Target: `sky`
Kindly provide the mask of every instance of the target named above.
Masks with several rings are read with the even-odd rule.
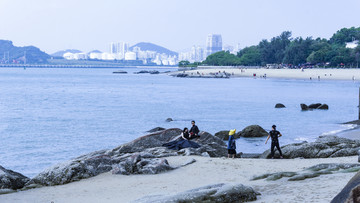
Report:
[[[133,45],[139,42],[151,42],[174,51],[187,51],[194,45],[205,46],[207,34],[221,34],[224,45],[235,45],[239,43],[242,48],[248,46],[255,45],[265,38],[269,40],[285,31],[291,31],[293,37],[319,37],[328,39],[338,30],[345,27],[360,27],[360,0],[223,0],[0,0],[0,39],[11,40],[15,46],[26,46],[33,45],[50,54],[60,50],[69,49],[77,49],[87,52],[93,50],[109,51],[109,43],[114,42],[127,42]]]

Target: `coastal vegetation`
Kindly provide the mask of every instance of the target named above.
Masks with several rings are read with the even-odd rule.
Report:
[[[314,39],[310,36],[305,38],[301,37],[292,38],[292,33],[289,31],[284,31],[278,36],[274,37],[269,40],[264,39],[257,45],[246,47],[240,51],[235,55],[227,51],[218,52],[208,56],[203,62],[194,64],[184,62],[178,65],[181,66],[196,66],[199,64],[203,65],[224,66],[235,66],[239,65],[250,66],[264,66],[267,64],[281,64],[290,68],[297,67],[359,67],[360,53],[360,45],[354,48],[346,48],[346,43],[348,43],[356,40],[360,40],[360,28],[351,27],[338,30],[329,40],[322,38],[318,38]]]

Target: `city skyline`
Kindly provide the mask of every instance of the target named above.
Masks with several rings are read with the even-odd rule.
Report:
[[[356,11],[360,6],[360,1],[354,0],[349,0],[345,2],[318,0],[320,1],[298,0],[289,2],[284,0],[267,1],[263,0],[247,1],[240,1],[230,0],[223,2],[211,0],[188,1],[190,0],[179,1],[175,0],[170,2],[164,0],[148,1],[143,0],[127,1],[115,1],[109,0],[104,2],[79,0],[78,1],[62,0],[47,1],[43,0],[24,1],[18,0],[0,0],[0,14],[2,29],[0,29],[0,39],[11,40],[17,46],[26,46],[33,45],[50,54],[60,50],[71,49],[77,49],[87,52],[94,50],[107,51],[110,42],[127,42],[132,45],[141,42],[151,42],[177,52],[188,51],[194,45],[205,45],[205,38],[210,33],[217,33],[222,35],[224,45],[234,45],[241,44],[241,48],[257,44],[263,39],[270,39],[284,31],[291,31],[294,37],[319,37],[328,39],[338,30],[345,27],[360,27],[360,13]]]

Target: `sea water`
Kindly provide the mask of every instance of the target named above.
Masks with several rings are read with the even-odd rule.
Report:
[[[191,127],[191,120],[195,120],[200,130],[215,133],[222,130],[236,129],[240,131],[248,125],[257,124],[269,131],[274,123],[283,135],[280,139],[280,145],[297,142],[312,141],[321,135],[334,134],[354,127],[340,124],[358,118],[358,105],[359,83],[350,81],[325,81],[309,80],[236,78],[226,79],[177,78],[166,75],[132,74],[142,69],[124,69],[129,74],[113,74],[117,69],[78,69],[74,68],[52,69],[30,68],[26,69],[14,68],[0,68],[0,165],[31,177],[54,164],[97,150],[113,148],[146,134],[146,131],[158,126],[168,128],[178,128]],[[270,144],[264,145],[266,138],[241,138],[237,140],[237,152],[258,153],[270,148]],[[327,110],[300,111],[300,103],[311,104],[309,103],[327,103],[331,109]],[[287,107],[282,109],[274,109],[275,103],[282,103]],[[166,118],[172,118],[174,122],[166,122]],[[159,69],[160,73],[168,69]]]

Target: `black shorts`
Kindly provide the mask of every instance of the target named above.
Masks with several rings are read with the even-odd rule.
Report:
[[[236,154],[236,150],[234,149],[228,149],[228,154]]]

